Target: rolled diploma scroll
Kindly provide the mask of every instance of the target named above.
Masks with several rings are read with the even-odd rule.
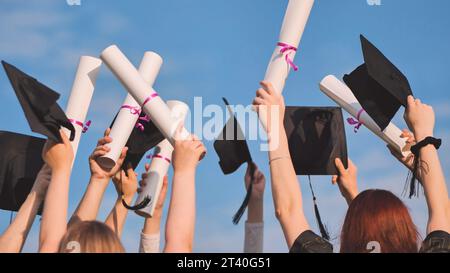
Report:
[[[121,108],[116,118],[113,126],[109,135],[113,141],[107,145],[112,149],[105,156],[97,158],[98,163],[105,168],[113,168],[120,155],[122,150],[125,146],[134,128],[139,117],[139,113],[134,112],[140,109],[139,103],[128,93],[126,98],[122,105],[126,105],[135,109],[135,110],[128,108]],[[149,87],[153,85],[158,75],[163,62],[162,58],[157,54],[153,52],[146,52],[141,62],[139,69],[139,74]]]
[[[75,128],[75,139],[71,142],[75,159],[78,147],[88,111],[95,87],[96,79],[102,63],[100,59],[88,56],[82,56],[80,59],[74,82],[72,87],[71,94],[66,109],[66,117],[81,124],[73,124]],[[69,136],[70,131],[64,128],[64,132]]]
[[[320,83],[320,90],[348,112],[352,116],[357,119],[358,113],[362,108],[358,101],[348,86],[332,75],[327,75]],[[398,127],[391,123],[382,131],[372,118],[365,112],[362,112],[359,121],[366,127],[387,143],[394,147],[398,152],[406,156],[410,153],[409,148],[406,144],[406,139],[399,137],[403,133]]]
[[[163,178],[167,173],[169,168],[173,150],[173,147],[168,140],[164,140],[158,144],[154,151],[153,158],[151,162],[149,171],[145,180],[145,184],[137,198],[135,205],[140,204],[147,196],[150,200],[148,205],[142,209],[135,211],[138,215],[145,217],[153,217],[155,207],[158,201],[163,182]],[[171,110],[172,116],[181,123],[184,123],[185,118],[189,110],[188,106],[184,103],[179,101],[167,101],[167,105]]]
[[[174,144],[174,135],[178,125],[177,120],[172,117],[170,109],[158,95],[154,89],[146,83],[137,70],[117,46],[113,45],[104,50],[100,57],[127,90],[129,92],[142,108],[145,113],[149,116],[155,125],[172,145]],[[189,132],[183,127],[182,131],[180,136],[181,140],[185,139],[189,136]]]
[[[278,43],[283,43],[298,48],[302,36],[312,8],[315,0],[289,0],[289,3],[284,18]],[[282,93],[291,67],[286,61],[285,54],[288,54],[289,58],[293,61],[297,52],[291,49],[284,54],[279,51],[283,48],[277,45],[274,51],[267,69],[264,80],[271,83],[277,92]],[[259,113],[261,123],[265,129],[267,127],[267,114],[265,110],[260,110]]]

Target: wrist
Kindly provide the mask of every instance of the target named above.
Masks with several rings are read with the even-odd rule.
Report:
[[[90,183],[105,184],[107,185],[109,182],[110,178],[102,176],[94,175],[96,174],[91,174]]]
[[[195,175],[196,169],[195,167],[188,168],[184,167],[186,168],[174,168],[174,176],[190,176]]]
[[[433,132],[422,132],[418,131],[420,132],[415,132],[414,135],[416,142],[419,142],[423,140],[427,137],[433,137]]]

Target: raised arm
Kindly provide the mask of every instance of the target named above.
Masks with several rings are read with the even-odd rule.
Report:
[[[247,220],[245,224],[244,253],[262,253],[263,251],[264,232],[263,213],[264,194],[265,184],[265,178],[262,172],[257,168],[256,164],[252,163],[250,164],[254,164],[254,171],[253,176],[254,180],[250,200],[248,206],[247,216]],[[247,190],[251,182],[251,169],[249,164],[244,179],[246,188]]]
[[[27,198],[20,208],[14,220],[4,233],[0,237],[0,253],[17,253],[21,252],[27,236],[46,194],[51,177],[51,169],[46,163],[44,165],[38,174],[32,189]]]
[[[85,193],[71,219],[69,224],[72,224],[78,221],[85,221],[96,220],[99,208],[105,191],[108,185],[109,181],[120,169],[124,159],[125,159],[127,148],[122,149],[122,153],[115,166],[110,170],[106,170],[100,167],[96,160],[107,153],[111,149],[105,145],[113,140],[109,136],[110,128],[105,131],[104,137],[99,140],[95,149],[89,158],[89,162],[91,174],[89,183]]]
[[[131,165],[129,165],[126,173],[121,169],[113,178],[114,185],[118,195],[117,199],[114,206],[112,210],[106,219],[105,224],[109,226],[116,234],[120,238],[122,233],[123,227],[125,223],[128,213],[128,209],[122,204],[122,197],[126,203],[130,205],[133,200],[133,197],[137,190],[137,175],[134,171]]]
[[[161,251],[159,250],[160,244],[160,235],[161,221],[165,199],[167,194],[168,180],[167,176],[165,176],[163,181],[163,185],[154,211],[153,217],[146,217],[145,220],[143,229],[140,236],[140,240],[139,253],[157,253]],[[144,181],[148,173],[144,173],[142,176],[142,180],[140,183],[143,188],[145,186]],[[150,165],[146,164],[146,170],[148,171]]]
[[[195,224],[195,179],[196,169],[201,156],[205,154],[206,150],[202,142],[198,140],[195,136],[191,136],[188,140],[182,141],[176,140],[173,155],[173,162],[174,174],[172,186],[172,192],[166,226],[166,234],[165,232],[166,242],[164,252],[175,252],[179,253],[192,252]]]
[[[429,213],[427,228],[427,234],[439,230],[450,232],[449,205],[448,193],[445,178],[442,169],[437,151],[433,145],[430,144],[420,149],[419,174],[420,179],[423,185]],[[405,120],[413,134],[417,143],[419,143],[428,137],[432,137],[434,133],[435,116],[432,107],[422,103],[419,99],[415,99],[411,96],[408,96],[408,104],[405,113]]]
[[[67,217],[69,190],[70,175],[73,158],[73,151],[70,142],[64,133],[60,131],[63,143],[57,144],[48,140],[43,151],[43,159],[50,167],[52,171],[51,179],[45,200],[40,229],[39,252],[57,252],[59,248],[59,244],[67,229]]]
[[[268,107],[267,111],[270,115],[268,119],[269,150],[269,161],[270,167],[272,192],[276,214],[277,218],[281,224],[288,247],[291,248],[298,236],[305,231],[310,229],[309,225],[304,215],[301,190],[297,178],[292,162],[288,146],[288,142],[284,126],[284,117],[285,107],[283,97],[275,91],[270,83],[262,82],[261,85],[263,88],[258,89],[253,103],[256,108],[263,107]]]

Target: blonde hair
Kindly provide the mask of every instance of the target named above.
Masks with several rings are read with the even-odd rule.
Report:
[[[104,223],[96,221],[82,221],[70,226],[61,241],[59,251],[61,253],[124,253],[125,251],[117,235]]]

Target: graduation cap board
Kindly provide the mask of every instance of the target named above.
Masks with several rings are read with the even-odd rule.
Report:
[[[334,162],[336,158],[340,158],[346,168],[348,164],[346,138],[341,108],[337,107],[291,107],[287,106],[285,112],[284,125],[288,139],[290,154],[297,175],[337,175],[338,173]]]
[[[0,146],[2,150],[0,154],[0,209],[11,211],[18,211],[30,192],[34,184],[36,178],[44,163],[41,154],[46,141],[45,139],[4,131],[0,131]]]
[[[247,162],[250,166],[251,182],[247,190],[246,196],[241,206],[233,218],[233,223],[237,225],[245,210],[250,200],[253,183],[254,166],[247,142],[237,119],[230,107],[228,102],[224,97],[223,100],[227,107],[232,117],[228,120],[225,126],[214,143],[214,148],[220,159],[219,164],[224,174],[230,174],[235,172],[243,164]]]
[[[125,146],[128,147],[127,155],[121,167],[126,171],[128,164],[131,164],[134,170],[138,166],[145,153],[156,146],[160,142],[165,139],[163,135],[150,119],[147,117],[145,113],[141,113],[137,125],[133,130]],[[110,127],[111,129],[113,125],[115,120],[115,119],[114,119]]]
[[[321,219],[317,203],[317,199],[313,189],[310,177],[312,175],[337,175],[338,173],[335,164],[335,159],[340,158],[346,169],[348,166],[348,160],[346,140],[342,111],[340,107],[291,107],[287,106],[285,112],[284,123],[292,162],[297,175],[308,175],[310,189],[313,197],[316,220],[323,238],[329,240],[330,237]]]
[[[30,76],[21,71],[15,67],[3,61],[2,62],[3,66],[20,103],[30,126],[32,131],[46,136],[50,139],[61,144],[62,140],[59,131],[61,127],[65,127],[71,132],[69,137],[70,141],[73,141],[75,136],[75,129],[74,127],[56,101],[58,100],[60,95]]]
[[[370,42],[362,35],[360,36],[365,63],[358,67],[350,75],[345,75],[343,79],[352,91],[364,109],[383,131],[386,128],[399,109],[402,105],[406,107],[407,103],[407,97],[412,94],[411,88],[405,75]]]

